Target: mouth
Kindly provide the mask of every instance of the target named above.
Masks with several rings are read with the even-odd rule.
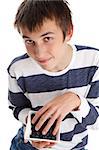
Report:
[[[49,63],[48,62],[51,58],[48,59],[45,59],[37,60],[38,63],[43,64]]]

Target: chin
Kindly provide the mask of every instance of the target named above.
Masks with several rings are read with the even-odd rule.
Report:
[[[43,66],[42,68],[47,71],[53,72],[53,68],[51,67],[45,67]]]

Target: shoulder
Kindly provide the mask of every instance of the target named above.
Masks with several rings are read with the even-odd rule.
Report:
[[[86,50],[90,51],[99,52],[99,49],[94,47],[81,45],[75,45],[78,52],[79,51],[83,51],[85,50],[88,51]]]
[[[99,62],[99,49],[94,47],[89,46],[75,45],[77,54],[79,54],[77,55],[86,59],[92,59],[93,61],[97,59]]]
[[[14,71],[14,69],[21,66],[22,63],[24,66],[25,62],[29,59],[29,55],[28,57],[27,53],[24,54],[13,59],[7,69],[7,70],[9,74],[13,71]]]
[[[26,52],[25,54],[17,57],[13,59],[11,63],[10,62],[10,66],[16,63],[17,62],[21,61],[21,60],[29,58],[29,57]]]
[[[9,75],[13,78],[17,78],[17,79],[21,77],[26,77],[34,75],[40,74],[42,73],[42,69],[41,71],[40,66],[35,62],[37,61],[33,61],[35,60],[29,56],[28,55],[27,53],[21,56],[17,57],[14,59],[12,61],[8,67],[8,68],[7,70]]]
[[[94,47],[88,46],[79,45],[75,45],[76,49],[76,52],[77,56],[76,54],[77,62],[78,62],[82,64],[84,64],[84,66],[99,66],[99,49]]]

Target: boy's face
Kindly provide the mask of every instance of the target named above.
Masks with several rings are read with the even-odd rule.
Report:
[[[66,67],[69,62],[69,58],[71,54],[70,52],[71,52],[70,48],[67,43],[70,39],[72,34],[72,30],[68,35],[66,35],[65,41],[63,38],[63,33],[60,27],[56,25],[55,21],[50,20],[46,20],[43,24],[40,29],[32,32],[28,32],[30,31],[26,28],[21,28],[22,37],[23,37],[27,51],[28,55],[34,59],[42,68],[48,71],[55,72],[62,70]]]

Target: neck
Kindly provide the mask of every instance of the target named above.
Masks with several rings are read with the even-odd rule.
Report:
[[[59,66],[60,70],[58,71],[61,71],[68,67],[71,61],[73,53],[73,51],[72,47],[68,44],[66,47],[66,52],[63,58],[61,63],[60,64],[62,65]]]

